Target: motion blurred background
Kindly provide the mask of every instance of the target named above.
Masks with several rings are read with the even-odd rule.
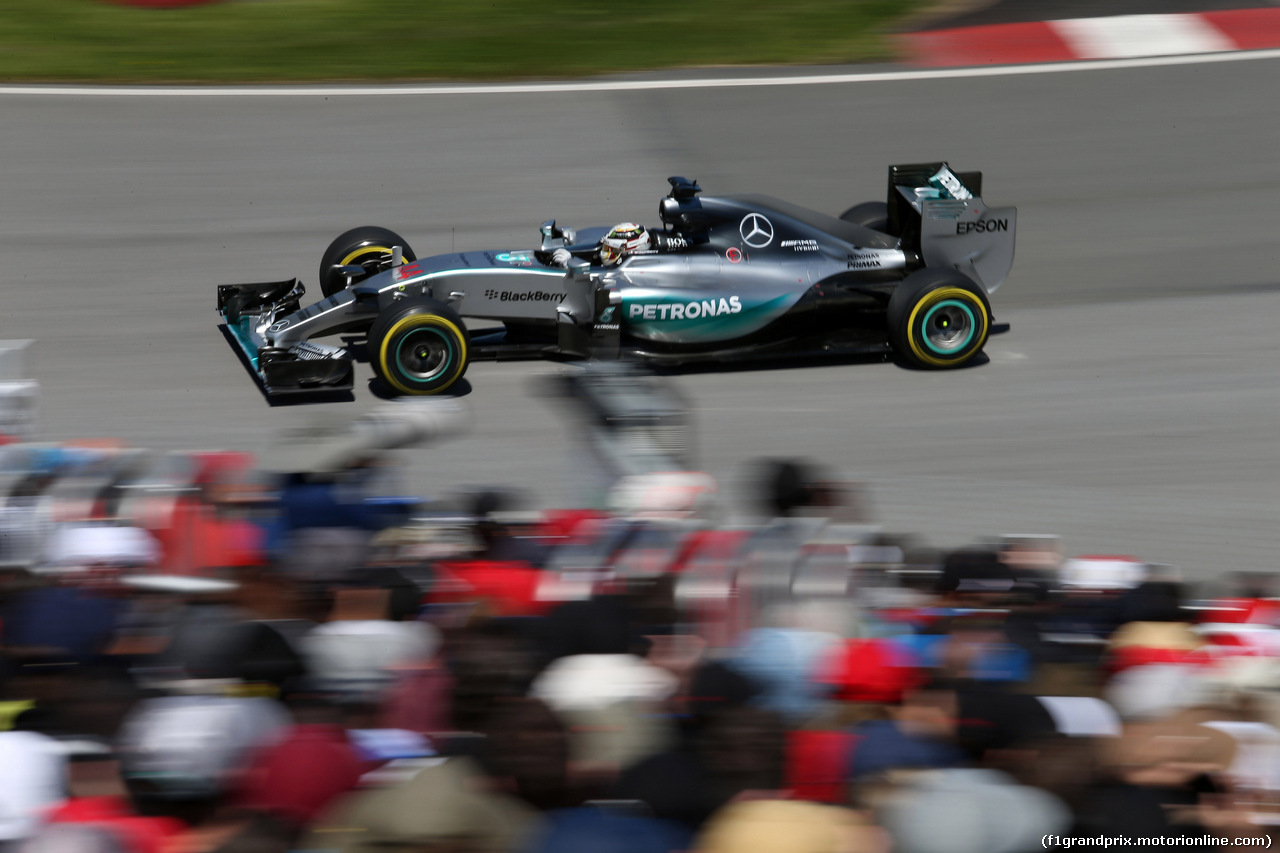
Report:
[[[142,83],[464,79],[580,76],[678,67],[840,63],[891,58],[893,49],[885,37],[892,28],[931,8],[928,2],[797,2],[783,6],[760,2],[649,3],[621,12],[589,2],[566,2],[553,8],[521,0],[479,4],[456,0],[422,3],[399,0],[267,0],[258,3],[212,0],[66,0],[50,3],[16,0],[0,11],[1,77],[12,80],[87,80]]]
[[[1231,4],[1135,4],[649,3],[638,8],[241,0],[188,5],[17,1],[0,9],[0,178],[3,308],[0,363],[5,415],[0,542],[4,571],[0,834],[23,851],[170,850],[763,850],[1028,851],[1047,834],[1257,838],[1275,821],[1277,781],[1275,528],[1280,463],[1274,450],[1277,143],[1274,53],[1181,52],[1134,43],[1121,60],[1059,68],[910,69],[907,35],[1085,16],[1169,28],[1164,14],[1218,11]],[[214,284],[309,275],[332,235],[366,222],[406,233],[419,254],[496,246],[529,247],[545,218],[583,226],[652,219],[670,173],[695,177],[711,192],[763,192],[831,213],[883,195],[886,165],[939,159],[982,172],[988,200],[1020,207],[1017,261],[992,307],[1007,331],[990,339],[986,364],[948,374],[914,372],[877,359],[667,374],[604,374],[652,412],[636,423],[588,416],[563,385],[592,379],[579,365],[475,363],[457,401],[384,401],[362,384],[347,402],[270,407],[215,327]]]

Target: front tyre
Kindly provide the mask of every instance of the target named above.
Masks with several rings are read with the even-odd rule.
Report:
[[[956,368],[971,362],[982,350],[990,333],[991,309],[984,289],[971,279],[956,271],[923,269],[911,274],[898,285],[891,297],[887,311],[890,340],[895,351],[902,359],[915,366],[928,369]]]
[[[400,246],[405,262],[416,260],[416,256],[405,240],[393,231],[375,226],[362,226],[343,233],[330,244],[321,259],[318,279],[323,294],[326,298],[345,289],[348,284],[347,277],[337,271],[338,267],[353,265],[362,267],[366,272],[354,280],[358,281],[391,267],[393,246]]]
[[[398,301],[380,313],[370,328],[367,339],[368,355],[376,375],[394,390],[406,395],[432,395],[444,392],[463,376],[468,364],[467,332],[457,313],[443,303],[427,298]]]

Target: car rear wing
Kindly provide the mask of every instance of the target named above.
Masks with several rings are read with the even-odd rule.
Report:
[[[988,292],[994,292],[1007,277],[1013,263],[1016,226],[1016,207],[989,208],[981,198],[982,173],[954,171],[944,162],[890,166],[888,177],[888,230],[901,237],[903,250],[918,252],[927,267],[956,269],[982,284]]]

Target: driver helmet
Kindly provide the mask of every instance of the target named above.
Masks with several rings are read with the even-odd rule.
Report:
[[[624,257],[637,251],[649,247],[649,237],[645,228],[641,225],[628,222],[615,225],[602,240],[600,248],[601,261],[606,266],[611,266],[620,263]]]

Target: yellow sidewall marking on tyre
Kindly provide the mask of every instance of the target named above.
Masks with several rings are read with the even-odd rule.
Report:
[[[940,367],[952,366],[961,363],[983,348],[989,333],[990,319],[986,308],[982,301],[970,291],[957,287],[942,287],[930,292],[914,306],[908,319],[906,332],[909,345],[916,358],[927,364]],[[981,319],[981,329],[974,331],[978,342],[972,346],[969,355],[961,359],[938,359],[920,346],[915,333],[916,321],[922,310],[926,310],[933,305],[948,298],[960,298],[977,309]]]
[[[357,258],[363,255],[376,252],[388,255],[392,254],[392,249],[388,247],[373,245],[359,247],[350,253],[341,261],[340,265],[345,266],[350,264]]]
[[[459,347],[459,367],[454,372],[454,377],[431,393],[438,393],[447,389],[458,379],[467,362],[466,336],[457,325],[446,318],[436,315],[411,314],[395,322],[383,337],[378,356],[382,375],[393,387],[406,394],[420,394],[422,390],[408,387],[398,381],[390,367],[387,359],[390,343],[400,332],[420,326],[434,326],[446,329],[454,335]]]

